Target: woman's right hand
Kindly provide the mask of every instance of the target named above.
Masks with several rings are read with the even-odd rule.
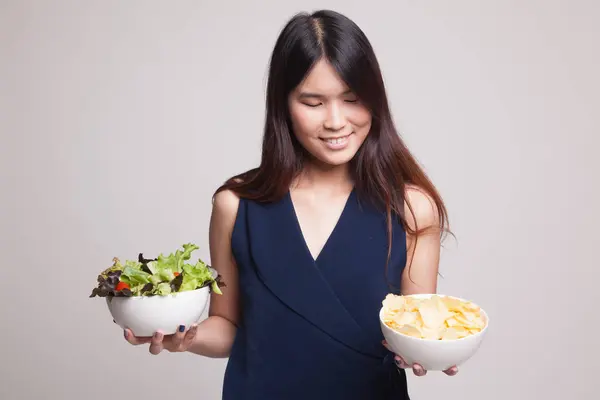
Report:
[[[165,335],[159,331],[155,333],[152,337],[136,337],[130,329],[124,329],[124,338],[131,344],[136,346],[150,343],[149,352],[154,355],[158,355],[161,351],[165,350],[171,352],[184,352],[188,350],[193,343],[197,332],[198,326],[195,324],[188,329],[181,325],[175,334]]]

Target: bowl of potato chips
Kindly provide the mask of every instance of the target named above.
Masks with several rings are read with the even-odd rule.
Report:
[[[451,296],[436,294],[399,295],[388,294],[384,300],[379,314],[381,329],[390,349],[395,353],[399,355],[410,365],[417,363],[427,370],[442,371],[454,366],[459,366],[471,358],[478,350],[487,332],[489,321],[488,315],[481,307],[471,301]]]

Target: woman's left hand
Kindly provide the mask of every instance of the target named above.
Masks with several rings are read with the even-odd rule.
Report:
[[[395,354],[395,362],[398,367],[404,369],[412,368],[413,372],[416,376],[423,376],[427,374],[427,370],[426,370],[420,365],[415,363],[412,366],[406,363],[400,355]],[[451,376],[455,376],[458,372],[458,366],[453,366],[443,371],[446,375]],[[388,350],[393,351],[389,347],[386,341],[383,341],[383,344]]]

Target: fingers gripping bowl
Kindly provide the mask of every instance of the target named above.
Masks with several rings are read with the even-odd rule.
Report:
[[[456,297],[433,294],[424,294],[401,296],[390,294],[383,301],[379,316],[381,329],[384,337],[392,351],[400,356],[410,365],[418,362],[425,370],[442,371],[454,366],[459,366],[471,358],[478,350],[488,330],[489,318],[485,311],[477,305],[469,301]]]
[[[153,259],[146,259],[141,252],[137,261],[128,260],[123,263],[117,258],[113,258],[113,265],[101,272],[97,279],[97,285],[92,291],[90,297],[104,297],[114,321],[123,328],[129,328],[135,336],[146,337],[151,336],[158,331],[167,334],[175,333],[180,325],[189,326],[199,320],[207,305],[211,291],[221,295],[221,287],[225,286],[219,274],[211,267],[199,259],[194,263],[189,262],[192,252],[200,248],[195,244],[184,244],[182,248],[167,256],[162,254]]]

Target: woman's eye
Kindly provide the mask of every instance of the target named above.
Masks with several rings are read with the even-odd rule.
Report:
[[[346,102],[351,103],[355,103],[359,100],[355,99],[346,99]]]
[[[304,103],[306,106],[311,107],[317,107],[321,104],[319,103],[316,104]]]

